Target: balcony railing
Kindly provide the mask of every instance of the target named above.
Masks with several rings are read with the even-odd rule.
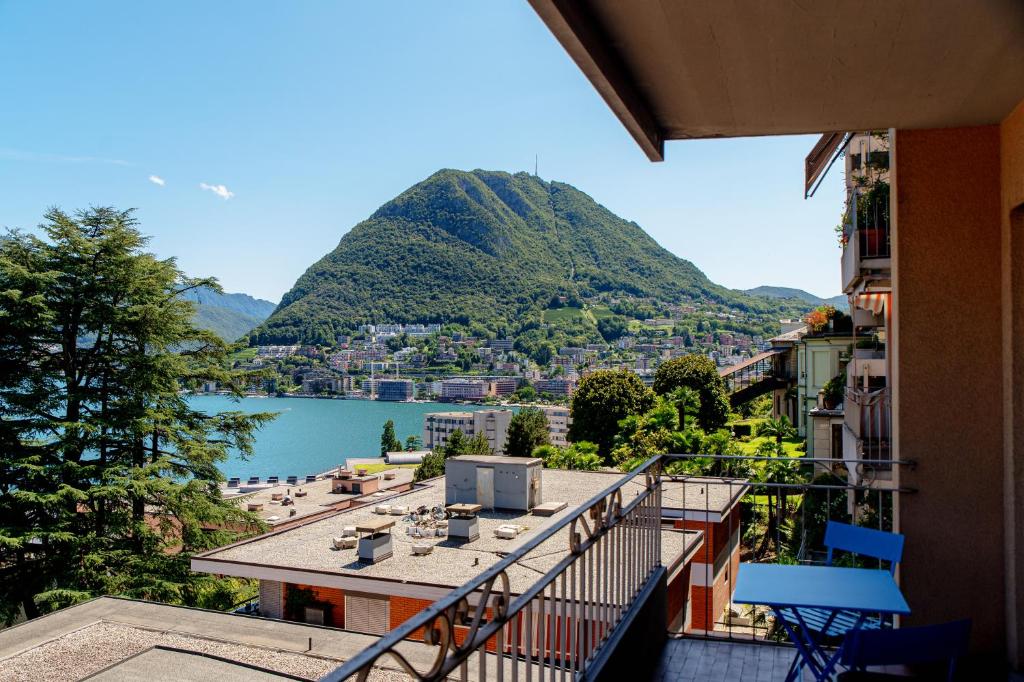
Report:
[[[389,658],[415,679],[439,680],[456,670],[466,680],[472,663],[479,679],[555,679],[556,674],[587,678],[593,669],[600,669],[608,652],[608,643],[620,635],[625,623],[636,615],[634,606],[645,601],[661,574],[661,513],[660,458],[655,456],[564,518],[545,529],[472,580],[442,598],[327,675],[321,680],[367,679],[372,668]],[[511,595],[508,570],[567,527],[570,553],[521,594]],[[623,487],[640,478],[643,487],[626,503],[623,499]],[[405,641],[415,637],[422,632],[422,643]],[[432,662],[425,667],[414,664],[426,658]],[[409,648],[419,647],[413,656]]]
[[[860,188],[854,188],[850,195],[843,221],[843,251],[841,260],[844,291],[849,291],[864,271],[888,268],[881,259],[891,258],[889,191],[867,190]]]
[[[321,679],[326,680],[367,679],[375,666],[397,665],[415,680],[442,680],[452,673],[481,680],[595,680],[622,641],[623,631],[639,622],[638,612],[655,592],[665,575],[661,560],[661,532],[667,525],[720,524],[712,533],[729,539],[723,544],[713,541],[704,561],[692,567],[691,583],[724,587],[724,592],[703,591],[703,612],[711,615],[710,626],[697,628],[684,623],[683,635],[750,642],[785,643],[785,637],[766,609],[733,606],[731,596],[739,561],[814,563],[824,561],[824,528],[830,520],[891,530],[898,496],[911,490],[854,485],[819,467],[833,465],[833,459],[689,454],[655,456],[459,588],[420,612]],[[510,593],[508,570],[540,547],[568,528],[569,553],[518,596]],[[681,483],[683,516],[676,519],[662,509],[663,488]],[[738,500],[739,509],[726,517],[710,503],[717,486],[726,490],[725,500]],[[882,567],[877,561],[851,556],[836,558],[847,565]],[[688,484],[695,485],[700,493],[686,500]],[[629,484],[631,498],[625,503],[623,490]],[[692,600],[690,582],[685,586],[687,602]]]
[[[845,404],[845,424],[857,444],[852,453],[854,458],[882,464],[887,463],[891,458],[890,446],[891,440],[891,399],[888,387],[875,390],[847,389]]]

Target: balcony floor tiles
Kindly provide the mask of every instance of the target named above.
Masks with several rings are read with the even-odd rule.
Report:
[[[794,655],[792,647],[682,638],[668,640],[652,681],[657,682],[773,682],[784,680]],[[805,671],[803,679],[811,681],[814,677]]]

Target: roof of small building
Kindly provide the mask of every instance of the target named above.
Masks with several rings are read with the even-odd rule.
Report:
[[[338,505],[351,505],[358,502],[371,502],[393,496],[396,488],[404,488],[412,483],[415,468],[410,466],[396,466],[366,477],[354,477],[349,480],[364,480],[368,478],[380,478],[379,491],[372,494],[333,492],[332,473],[325,474],[312,483],[300,482],[294,485],[282,484],[270,487],[262,486],[256,491],[248,493],[232,493],[232,489],[224,489],[226,497],[242,505],[255,503],[263,505],[263,509],[255,513],[266,523],[272,527],[287,523],[293,523],[311,516],[329,513]],[[293,504],[283,505],[283,500],[273,500],[275,494],[289,497]],[[395,478],[387,481],[383,476],[387,472],[394,472]],[[301,496],[296,495],[299,491],[306,494]]]
[[[662,501],[663,515],[667,517],[679,516],[672,511],[685,512],[685,517],[689,520],[715,522],[732,509],[749,490],[749,480],[723,477],[687,477],[676,478],[662,477]]]
[[[98,674],[95,679],[112,680],[140,679],[140,670],[150,682],[181,679],[183,664],[195,679],[213,677],[226,682],[237,680],[317,679],[373,642],[378,638],[335,629],[164,604],[109,597],[101,597],[0,631],[0,676],[5,680],[78,680]],[[395,669],[376,672],[387,680],[407,679]]]
[[[515,464],[529,466],[543,465],[543,460],[539,458],[533,458],[497,455],[463,455],[450,458],[446,461],[454,461],[471,462],[485,464]]]
[[[229,575],[249,576],[258,573],[269,580],[277,572],[308,572],[309,580],[323,580],[326,575],[445,587],[461,586],[548,527],[575,513],[578,508],[621,478],[621,474],[543,469],[541,494],[546,502],[564,501],[568,504],[564,510],[543,518],[525,511],[499,510],[482,511],[478,516],[480,539],[468,543],[448,537],[414,538],[405,529],[413,524],[404,521],[392,529],[393,557],[372,564],[360,561],[356,549],[335,549],[332,538],[343,535],[345,527],[357,525],[375,516],[372,507],[340,511],[329,516],[198,555],[193,558],[193,569]],[[540,573],[552,567],[569,553],[569,529],[566,525],[507,571],[512,592],[521,592],[535,583]],[[685,532],[663,527],[662,536],[663,563],[672,570],[701,545],[704,535],[690,531]],[[445,503],[445,478],[440,476],[388,501],[415,509],[423,505],[429,508]],[[643,490],[643,479],[635,479],[622,487],[622,501],[625,506]],[[496,537],[496,528],[511,524],[524,529],[514,540]],[[432,552],[425,555],[412,554],[412,544],[431,543]]]

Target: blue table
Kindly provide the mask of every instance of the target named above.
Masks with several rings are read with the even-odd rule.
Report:
[[[798,658],[811,669],[817,680],[829,680],[840,656],[838,651],[831,656],[822,648],[820,639],[804,623],[798,609],[803,607],[822,609],[836,614],[841,611],[851,611],[861,614],[855,627],[860,627],[868,614],[910,614],[910,609],[889,571],[883,570],[821,566],[762,564],[742,563],[738,571],[733,598],[735,603],[770,606],[796,646]],[[797,632],[783,615],[787,610],[794,616],[793,620],[802,626]],[[802,665],[794,665],[786,682],[798,676]]]

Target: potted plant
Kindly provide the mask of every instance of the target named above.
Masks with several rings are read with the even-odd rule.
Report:
[[[836,408],[843,400],[843,396],[845,387],[845,377],[842,375],[837,375],[825,383],[822,389],[822,398],[825,409],[832,410]]]

